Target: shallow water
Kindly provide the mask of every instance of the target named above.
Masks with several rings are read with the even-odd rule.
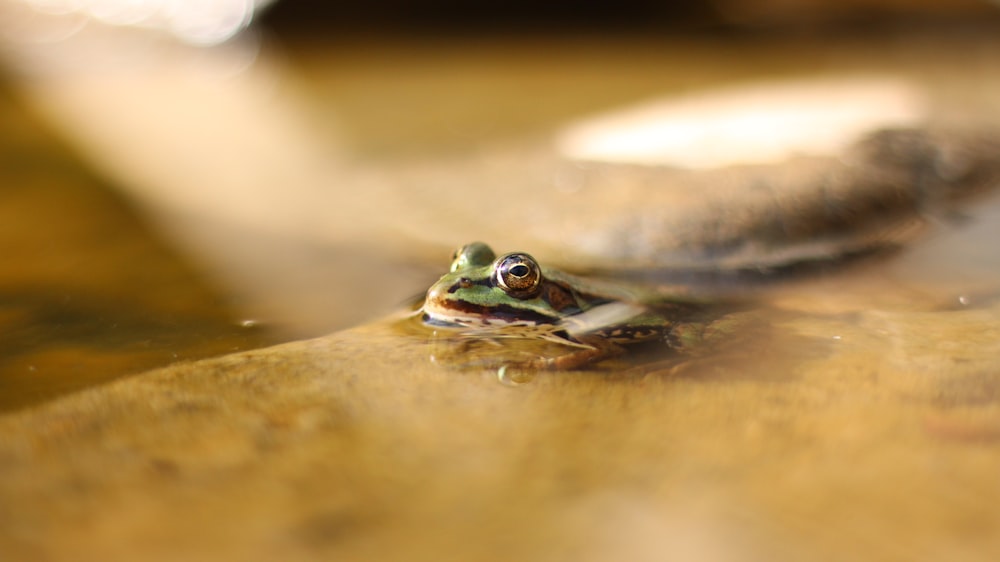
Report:
[[[475,355],[416,322],[385,316],[446,271],[449,251],[396,225],[400,209],[444,226],[489,222],[488,203],[473,217],[448,214],[471,206],[410,189],[376,208],[390,232],[350,231],[347,213],[324,209],[343,237],[324,241],[208,218],[147,204],[136,187],[98,179],[7,97],[0,98],[2,152],[0,310],[0,516],[0,551],[11,559],[453,560],[766,559],[992,560],[1000,550],[1000,377],[1000,251],[1000,204],[996,198],[977,201],[903,250],[754,290],[737,330],[683,353],[651,347],[576,372],[500,373],[505,357],[525,352],[524,344],[478,342]],[[312,44],[290,52],[312,102],[316,126],[339,120],[340,158],[389,183],[411,188],[410,176],[424,174],[428,184],[488,185],[501,194],[509,160],[467,158],[466,148],[530,135],[584,113],[656,94],[751,78],[815,70],[901,70],[933,86],[940,111],[970,112],[980,124],[997,119],[998,46],[993,34],[751,41],[737,46],[741,64],[733,64],[733,45],[680,41],[556,42],[396,45]],[[360,176],[333,174],[320,183],[328,191]],[[203,175],[184,169],[179,188]],[[528,353],[560,352],[528,345]]]
[[[2,233],[8,267],[3,271],[5,340],[0,351],[0,409],[15,409],[148,368],[329,332],[387,313],[428,286],[446,267],[447,250],[393,231],[389,245],[380,237],[347,233],[342,244],[326,245],[183,216],[170,227],[162,216],[110,192],[115,183],[87,171],[42,122],[24,113],[29,104],[6,95],[1,101],[5,169]],[[736,70],[729,62],[730,47],[706,42],[617,41],[609,43],[526,41],[513,45],[492,41],[460,53],[433,40],[416,46],[387,44],[369,50],[350,43],[300,45],[290,51],[309,101],[329,103],[320,123],[329,118],[347,161],[353,159],[393,181],[424,172],[421,163],[455,151],[537,133],[580,114],[666,92],[811,69],[818,56],[833,70],[896,70],[935,87],[936,111],[948,119],[971,114],[984,123],[997,119],[986,84],[995,79],[995,45],[987,35],[902,37],[877,57],[871,55],[871,40],[860,38],[823,42],[798,39],[794,51],[779,42],[759,41],[740,45],[744,59]],[[911,248],[874,265],[860,264],[807,283],[788,284],[757,297],[765,310],[843,317],[869,310],[928,311],[988,306],[997,290],[1000,262],[988,243],[998,235],[998,206],[993,202],[969,206],[965,218],[942,217],[940,229]],[[446,181],[497,184],[499,173],[488,160],[471,164]],[[431,201],[421,210],[405,204],[416,199],[408,194],[402,205],[382,207],[386,212],[449,213],[450,201]],[[390,92],[434,111],[415,112],[384,102]],[[957,56],[976,72],[974,81],[954,64]],[[451,170],[439,167],[430,174],[432,184]],[[779,344],[778,349],[794,349],[799,343]],[[380,217],[379,225],[392,224],[392,217]],[[448,245],[468,242],[447,237]]]
[[[236,303],[150,228],[130,205],[103,180],[81,165],[42,125],[0,89],[0,183],[0,252],[4,255],[0,273],[0,411],[22,408],[64,394],[158,366],[253,348],[280,340],[266,328],[245,324]]]
[[[776,559],[988,559],[997,549],[998,384],[994,366],[1000,343],[997,305],[958,310],[918,311],[877,307],[870,301],[852,313],[767,312],[753,328],[706,355],[641,370],[540,373],[525,384],[500,384],[495,368],[458,368],[432,360],[439,348],[428,330],[400,332],[397,322],[378,322],[315,339],[158,370],[0,419],[0,494],[11,509],[0,511],[0,548],[30,558],[174,558],[198,555],[224,559],[316,559],[506,560],[520,556],[541,560],[686,557],[717,560]],[[840,295],[841,303],[854,301],[849,286]]]

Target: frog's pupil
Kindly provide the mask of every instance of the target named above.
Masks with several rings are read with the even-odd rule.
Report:
[[[522,278],[528,275],[530,270],[526,265],[522,264],[517,264],[510,268],[509,273],[519,278]]]

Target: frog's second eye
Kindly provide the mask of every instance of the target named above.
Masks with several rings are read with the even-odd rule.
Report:
[[[532,296],[538,288],[542,278],[541,271],[536,261],[528,254],[515,253],[506,255],[498,260],[495,270],[497,284],[507,293],[520,298]]]
[[[488,265],[495,259],[495,255],[489,246],[481,242],[474,242],[457,249],[453,255],[450,271],[453,272],[471,267]]]

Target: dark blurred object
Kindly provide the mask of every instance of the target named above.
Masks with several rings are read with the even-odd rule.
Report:
[[[499,3],[473,3],[445,0],[414,2],[402,0],[384,0],[373,2],[330,3],[318,0],[285,0],[272,5],[262,18],[269,24],[280,28],[305,30],[334,29],[346,33],[391,30],[453,32],[559,30],[574,31],[633,30],[702,30],[714,28],[773,26],[806,26],[851,24],[887,21],[930,21],[974,19],[1000,16],[997,4],[982,0],[746,0],[677,1],[633,0],[594,2],[559,1],[539,3],[525,0]]]
[[[264,20],[278,27],[315,29],[334,28],[350,32],[393,28],[403,30],[440,30],[452,32],[517,29],[522,30],[564,28],[571,30],[581,30],[589,28],[678,27],[702,26],[719,20],[711,3],[695,0],[668,2],[649,0],[625,0],[614,2],[573,2],[569,1],[535,2],[525,0],[497,3],[471,3],[454,0],[437,0],[418,2],[402,0],[385,0],[370,2],[327,2],[319,0],[286,0],[275,3],[264,15]]]
[[[887,21],[938,22],[945,20],[979,19],[985,17],[995,18],[999,15],[998,4],[984,0],[712,0],[711,4],[716,7],[721,17],[728,22],[744,26],[815,26],[827,24],[845,24]]]

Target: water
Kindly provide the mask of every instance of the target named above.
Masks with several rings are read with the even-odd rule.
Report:
[[[184,216],[166,219],[113,193],[113,184],[90,171],[4,90],[0,103],[4,169],[0,230],[6,267],[2,270],[4,340],[0,346],[0,409],[15,409],[153,367],[327,333],[378,317],[424,289],[446,268],[447,249],[425,243],[436,238],[457,246],[452,227],[413,241],[412,232],[352,233],[348,225],[334,242],[298,238]],[[497,190],[511,177],[488,159],[473,160],[464,168],[433,163],[435,150],[454,151],[474,137],[477,144],[534,132],[578,114],[625,101],[699,84],[726,83],[734,78],[726,49],[706,43],[685,46],[683,57],[660,45],[643,41],[599,49],[601,63],[580,61],[577,48],[555,50],[548,58],[528,57],[530,42],[513,51],[490,44],[462,56],[432,43],[415,52],[385,44],[377,54],[358,49],[302,50],[303,70],[315,100],[332,99],[349,155],[372,165],[362,171],[347,169],[340,183],[358,181],[364,192],[375,175],[392,184],[421,185],[410,178],[424,174],[423,184],[487,185]],[[987,240],[997,239],[996,201],[968,206],[965,219],[946,218],[933,235],[872,268],[856,267],[759,297],[762,308],[779,311],[769,326],[788,313],[839,319],[870,310],[919,311],[988,307],[997,291],[1000,262]],[[946,115],[955,108],[990,116],[988,87],[962,88],[966,75],[956,72],[952,54],[966,52],[963,41],[980,46],[968,63],[980,82],[992,80],[991,46],[972,36],[949,48],[951,38],[901,42],[887,62],[873,61],[862,41],[802,45],[801,58],[766,43],[743,47],[748,60],[735,75],[745,78],[779,68],[783,74],[809,68],[815,56],[832,57],[830,65],[848,68],[894,67],[941,86],[941,97],[962,102],[936,108]],[[424,225],[481,224],[488,216],[451,216],[454,200],[421,200],[421,192],[410,190],[395,201],[390,192],[372,191],[379,226],[394,225],[396,213],[427,214]],[[370,94],[385,91],[453,107],[448,91],[465,101],[455,111],[442,113],[449,126],[431,126],[426,113],[395,110],[388,116]],[[546,101],[539,107],[537,96],[512,97],[496,94],[540,80]],[[421,58],[420,81],[397,65],[404,50],[406,60]],[[608,81],[601,69],[624,58],[630,65],[614,65],[616,80]],[[544,73],[549,64],[567,69],[557,76]],[[335,228],[343,213],[326,221]],[[649,72],[668,66],[673,73]]]
[[[408,559],[414,560],[625,559],[992,559],[999,550],[997,465],[1000,461],[997,358],[1000,354],[1000,266],[995,249],[1000,210],[995,200],[981,201],[901,252],[762,289],[747,309],[746,327],[686,356],[650,348],[577,371],[539,373],[528,380],[499,380],[496,365],[462,365],[463,351],[434,338],[430,329],[394,318],[362,323],[427,288],[446,269],[450,251],[398,233],[345,238],[328,254],[324,245],[230,226],[215,252],[198,253],[163,230],[148,208],[135,208],[82,169],[31,121],[0,103],[5,185],[0,191],[1,309],[0,382],[6,411],[0,422],[0,549],[19,558]],[[734,65],[726,51],[650,48],[640,57],[622,57],[600,44],[590,49],[613,61],[617,80],[570,48],[558,56],[578,61],[574,71],[535,73],[556,106],[546,111],[536,90],[498,70],[524,68],[498,48],[491,59],[450,54],[447,62],[404,72],[340,50],[333,60],[354,60],[356,74],[334,72],[320,50],[308,71],[330,79],[353,124],[369,132],[359,142],[381,176],[418,171],[413,162],[395,167],[393,147],[418,139],[483,137],[520,103],[555,121],[576,109],[609,103],[671,84],[827,64],[874,65],[872,47],[825,45],[811,49],[770,48],[746,53],[753,65]],[[918,41],[889,54],[967,97],[990,96],[990,71],[974,64],[994,51]],[[464,64],[479,69],[482,91],[528,95],[488,104],[473,128],[451,113],[451,129],[401,103],[388,112],[356,110],[379,99],[364,92],[419,90],[446,106],[469,100]],[[433,179],[501,186],[511,170],[480,169],[480,159],[465,167],[435,167]],[[455,201],[410,191],[408,212],[454,222]],[[247,255],[310,284],[272,285],[267,267],[237,268]],[[434,76],[444,65],[454,76],[406,90],[406,78]],[[195,362],[185,360],[285,340],[287,344]],[[569,68],[528,49],[538,69]],[[262,283],[260,292],[239,290],[241,277]],[[590,101],[577,97],[588,85],[602,84]],[[461,218],[471,225],[491,220],[485,213]],[[386,203],[382,225],[399,219]],[[500,359],[510,350],[479,343]],[[160,364],[167,369],[126,376]]]
[[[10,98],[0,95],[0,134],[3,186],[0,190],[0,291],[0,411],[22,408],[80,389],[159,366],[262,346],[280,340],[265,327],[244,326],[235,303],[188,261],[162,240],[109,185],[84,168]]]

